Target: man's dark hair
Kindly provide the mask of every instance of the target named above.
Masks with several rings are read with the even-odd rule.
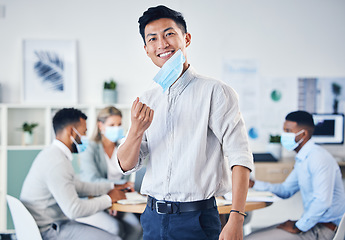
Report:
[[[179,26],[183,33],[187,33],[187,28],[185,20],[182,14],[183,13],[178,12],[167,7],[162,5],[157,6],[149,8],[148,10],[144,12],[142,16],[140,17],[138,22],[139,24],[139,31],[143,39],[145,44],[146,44],[145,37],[145,29],[146,25],[153,21],[163,18],[168,18],[173,20]]]
[[[73,124],[79,123],[81,118],[85,120],[87,119],[87,117],[84,113],[77,109],[73,108],[63,108],[57,112],[53,118],[53,126],[55,134],[62,130],[63,129],[67,126]]]
[[[310,129],[311,133],[312,134],[315,127],[312,115],[309,113],[305,111],[296,111],[290,113],[286,116],[285,120],[290,121],[296,122],[298,124],[296,125],[307,127]]]

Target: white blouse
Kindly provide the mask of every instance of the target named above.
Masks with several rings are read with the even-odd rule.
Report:
[[[107,165],[107,177],[108,179],[113,181],[117,181],[122,179],[123,174],[118,162],[117,157],[117,152],[118,148],[116,146],[115,148],[110,159],[106,152],[104,153]]]

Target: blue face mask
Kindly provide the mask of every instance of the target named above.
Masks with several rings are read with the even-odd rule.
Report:
[[[297,142],[295,141],[295,137],[299,135],[305,131],[303,130],[301,130],[301,131],[297,133],[283,132],[281,135],[281,143],[286,150],[291,151],[297,148],[301,142],[303,142],[304,139],[303,138],[299,141]]]
[[[116,142],[124,137],[124,131],[123,127],[119,126],[106,126],[106,127],[105,131],[104,136],[110,140],[110,141],[115,143]]]
[[[75,145],[77,149],[78,153],[81,153],[85,151],[88,145],[88,141],[89,141],[87,137],[88,136],[81,135],[74,127],[73,129],[74,131],[80,138],[81,143],[79,144],[71,135],[71,139]]]
[[[178,78],[181,74],[183,69],[183,63],[185,62],[185,58],[181,50],[179,49],[171,58],[167,60],[163,66],[154,78],[153,80],[157,83],[163,88],[163,92],[165,92]]]

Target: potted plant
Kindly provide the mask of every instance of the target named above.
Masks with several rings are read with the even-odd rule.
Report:
[[[281,159],[281,152],[282,152],[280,140],[281,136],[279,135],[274,135],[270,134],[269,139],[269,144],[267,146],[267,152],[271,153],[277,160]]]
[[[104,83],[103,92],[103,103],[109,104],[116,103],[117,101],[117,89],[116,91],[117,84],[112,77],[109,81],[105,81]]]
[[[38,126],[38,123],[32,123],[24,122],[22,125],[21,129],[23,132],[23,145],[29,145],[33,143],[33,129]]]

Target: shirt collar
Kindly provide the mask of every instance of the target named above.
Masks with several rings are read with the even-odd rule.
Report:
[[[190,66],[189,66],[180,78],[170,87],[166,93],[169,95],[180,95],[183,91],[188,85],[195,76],[196,74],[194,69]]]
[[[54,139],[52,144],[56,146],[64,153],[68,160],[69,159],[71,162],[73,159],[73,157],[71,152],[69,148],[62,142],[56,139]]]
[[[313,140],[310,139],[310,140],[305,143],[305,144],[296,155],[296,160],[302,161],[307,158],[307,157],[309,153],[312,149],[315,144]]]

